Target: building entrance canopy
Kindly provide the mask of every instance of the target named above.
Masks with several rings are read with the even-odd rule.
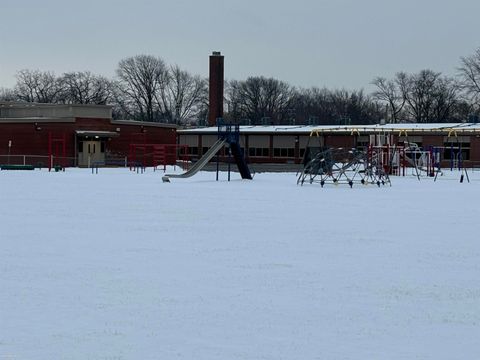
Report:
[[[117,137],[120,135],[116,132],[106,131],[86,130],[76,130],[75,132],[77,136],[87,137],[92,138],[106,138]]]

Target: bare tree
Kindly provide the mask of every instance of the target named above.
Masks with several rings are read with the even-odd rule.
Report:
[[[388,80],[383,77],[376,77],[371,83],[376,86],[377,90],[372,93],[373,98],[381,102],[386,103],[389,110],[390,117],[391,123],[397,123],[400,115],[405,104],[405,99],[402,95],[402,93],[397,83],[393,80]]]
[[[251,77],[244,81],[231,81],[227,89],[227,103],[229,108],[241,119],[249,119],[254,123],[259,123],[262,118],[268,118],[271,122],[280,123],[287,121],[292,115],[291,106],[294,95],[293,89],[286,83],[272,78],[258,77]]]
[[[181,70],[178,66],[172,66],[169,70],[168,82],[165,88],[161,93],[162,108],[164,112],[164,118],[169,122],[179,124],[183,124],[198,119],[199,115],[203,109],[203,105],[207,101],[208,93],[207,82],[199,76],[194,76],[185,71]]]
[[[224,87],[225,91],[225,99],[224,99],[226,107],[226,111],[223,116],[230,121],[241,120],[244,116],[243,112],[241,108],[240,99],[240,85],[239,81],[234,80],[230,81],[225,81]]]
[[[294,104],[300,123],[308,122],[314,124],[361,124],[376,123],[381,119],[382,115],[380,110],[381,106],[369,96],[365,94],[363,90],[355,91],[349,91],[344,89],[338,90],[321,89],[315,88],[304,89],[298,90],[295,97]]]
[[[14,101],[18,100],[14,91],[12,90],[14,89],[4,88],[0,88],[0,101]]]
[[[434,89],[435,83],[440,76],[440,73],[436,73],[430,70],[423,70],[418,74],[411,74],[411,75],[401,72],[396,74],[396,80],[402,92],[402,94],[408,106],[406,108],[410,116],[417,122],[423,123],[432,121],[433,115]]]
[[[344,89],[338,90],[330,91],[330,95],[329,95],[332,108],[336,118],[334,122],[339,122],[341,123],[346,121],[350,122],[351,120],[349,119],[348,112],[349,101],[350,95],[348,91]]]
[[[50,103],[55,103],[60,101],[61,95],[63,90],[61,81],[57,78],[53,72],[34,70],[29,70],[25,69],[18,72],[16,76],[17,80],[17,84],[14,90],[18,99],[27,102]]]
[[[422,123],[433,122],[445,122],[454,117],[455,109],[458,103],[458,85],[453,79],[442,77],[441,74],[428,69],[423,70],[416,74],[397,73],[396,77],[396,81],[405,100],[406,104],[405,109],[414,121]]]
[[[379,105],[373,101],[372,98],[366,95],[363,90],[358,90],[350,91],[343,89],[341,90],[330,91],[330,97],[333,119],[333,123],[344,124],[363,124],[375,122],[379,120]]]
[[[446,77],[440,77],[435,84],[434,92],[433,113],[435,121],[440,122],[447,122],[457,117],[460,109],[459,92],[460,86],[458,82],[454,79]],[[464,120],[464,118],[459,120]]]
[[[379,104],[373,100],[369,95],[366,95],[362,88],[361,90],[351,91],[350,95],[347,101],[347,115],[350,119],[351,124],[364,124],[374,122],[378,122],[380,113],[381,113]]]
[[[480,107],[480,47],[472,55],[465,57],[461,57],[461,65],[459,69],[461,80],[462,88],[473,103],[477,111]]]
[[[228,107],[234,111],[235,117],[242,119],[247,119],[252,122],[255,123],[259,122],[261,118],[265,116],[265,115],[260,107],[260,83],[257,81],[250,81],[247,85],[247,81],[242,81],[232,80],[227,88],[227,101]]]
[[[161,95],[165,90],[169,79],[168,74],[168,70],[163,60],[160,58],[149,55],[139,55],[121,60],[118,66],[117,71],[119,91],[116,98],[124,112],[139,120],[148,121],[160,121],[163,110],[161,107],[162,102]]]
[[[298,115],[303,122],[312,121],[316,124],[333,124],[340,117],[336,114],[336,110],[332,100],[331,91],[325,88],[320,89],[315,87],[311,88],[298,90],[296,93],[294,106]]]
[[[62,82],[64,90],[63,94],[65,102],[69,103],[84,104],[106,104],[111,100],[113,93],[113,82],[102,76],[95,75],[88,71],[83,72],[71,72],[63,74],[60,80]]]

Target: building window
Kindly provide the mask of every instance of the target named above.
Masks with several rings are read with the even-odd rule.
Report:
[[[364,148],[369,146],[370,142],[370,137],[367,135],[361,135],[357,137],[356,146],[357,144],[357,149],[364,149]]]
[[[197,155],[198,153],[198,147],[189,147],[188,150],[189,150],[189,154],[193,155]]]
[[[456,161],[460,160],[460,151],[461,153],[461,160],[470,160],[470,143],[445,143],[444,146],[444,151],[443,156],[445,160],[452,160]]]
[[[248,153],[249,156],[252,157],[268,157],[269,155],[269,148],[249,148]]]
[[[398,139],[398,145],[404,146],[417,147],[422,147],[423,139],[423,137],[421,136],[399,136]]]
[[[293,148],[275,148],[274,147],[273,152],[274,157],[282,157],[284,158],[289,157],[293,158],[294,156],[295,149]]]
[[[357,141],[357,146],[355,147],[359,150],[362,150],[368,147],[370,143],[368,142],[370,141]],[[403,146],[403,143],[402,144]]]

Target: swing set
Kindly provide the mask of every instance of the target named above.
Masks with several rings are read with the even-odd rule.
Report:
[[[469,175],[464,163],[466,151],[458,134],[462,129],[449,128],[429,130],[446,133],[446,139],[442,147],[431,145],[423,147],[410,140],[406,129],[383,129],[379,132],[372,128],[373,134],[369,134],[368,143],[357,147],[360,130],[352,128],[350,134],[353,138],[354,148],[336,148],[326,146],[323,131],[316,129],[311,132],[303,160],[304,169],[297,182],[302,184],[306,181],[313,182],[318,178],[321,185],[331,182],[335,184],[346,183],[352,186],[357,178],[363,184],[374,183],[379,184],[391,184],[388,175],[406,176],[410,170],[419,180],[424,176],[431,177],[436,181],[439,174],[443,176],[442,167],[449,160],[450,170],[460,170],[460,182],[463,183],[465,179],[470,182]],[[345,132],[348,128],[338,129]]]

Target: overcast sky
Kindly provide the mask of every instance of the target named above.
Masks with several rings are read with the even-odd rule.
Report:
[[[296,86],[359,89],[371,89],[370,82],[376,76],[392,77],[398,71],[415,72],[427,68],[453,76],[459,64],[459,58],[473,53],[480,45],[480,0],[290,0],[93,0],[0,0],[0,87],[12,87],[15,82],[15,73],[22,69],[50,70],[58,74],[68,71],[88,71],[112,77],[120,59],[138,54],[149,54],[162,57],[167,64],[175,64],[192,73],[208,77],[208,57],[212,51],[221,51],[225,56],[225,78],[241,80],[256,75],[278,78]]]

